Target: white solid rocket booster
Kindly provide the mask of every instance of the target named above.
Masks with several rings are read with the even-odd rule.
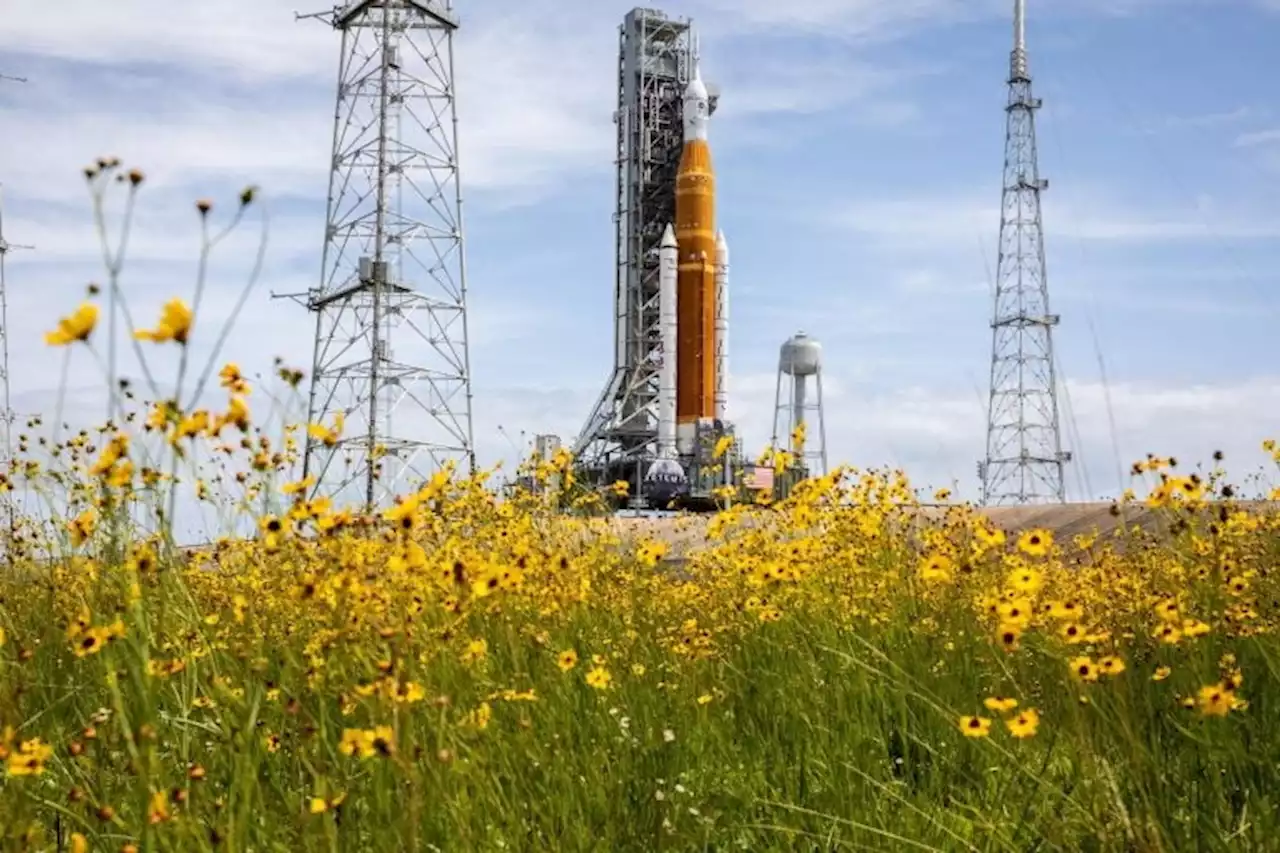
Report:
[[[659,319],[662,359],[659,378],[658,419],[658,450],[660,458],[675,459],[677,454],[676,428],[678,315],[677,304],[678,246],[672,226],[668,224],[665,229],[659,251]]]
[[[716,250],[715,254],[716,266],[715,279],[716,297],[715,338],[716,381],[714,417],[720,421],[726,420],[727,394],[728,346],[728,289],[729,253],[723,230],[718,230],[716,236]]]

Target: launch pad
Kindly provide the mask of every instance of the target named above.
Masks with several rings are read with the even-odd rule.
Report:
[[[700,79],[696,36],[691,21],[638,7],[627,14],[620,29],[617,128],[617,262],[615,286],[615,354],[612,373],[572,449],[583,481],[604,486],[621,480],[630,483],[631,507],[712,509],[725,487],[735,488],[742,471],[742,450],[733,425],[727,418],[728,249],[723,236],[715,230],[715,191],[706,129],[719,97]]]

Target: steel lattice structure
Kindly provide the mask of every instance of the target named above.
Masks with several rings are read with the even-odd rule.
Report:
[[[11,249],[34,249],[29,245],[17,245],[9,243],[4,235],[3,214],[3,202],[0,198],[0,394],[3,398],[3,408],[0,412],[0,453],[4,454],[0,470],[9,480],[10,486],[4,498],[6,522],[12,535],[16,528],[18,499],[12,468],[14,455],[13,426],[18,417],[12,408],[8,332],[6,260]],[[8,78],[23,81],[19,78]]]
[[[683,144],[683,95],[692,68],[693,28],[688,19],[673,19],[656,10],[637,8],[627,14],[620,29],[617,129],[617,264],[615,286],[615,359],[612,373],[572,450],[587,468],[629,475],[636,465],[657,456],[659,372],[661,360],[658,251],[664,228],[675,219],[675,181]]]
[[[371,510],[451,463],[464,475],[474,468],[463,229],[458,166],[452,38],[459,24],[447,0],[364,0],[318,15],[342,34],[321,283],[304,297],[307,307],[317,314],[308,421],[330,429],[339,415],[346,421],[337,441],[308,435],[303,475],[318,478],[314,489],[340,502],[359,501]]]
[[[986,458],[979,466],[983,505],[1022,504],[1044,501],[1065,502],[1064,466],[1071,456],[1061,448],[1052,330],[1060,317],[1050,313],[1040,195],[1049,185],[1039,175],[1034,116],[1043,103],[1033,96],[1025,37],[1025,0],[1015,0],[1014,47],[1011,58],[999,252],[994,309]]]

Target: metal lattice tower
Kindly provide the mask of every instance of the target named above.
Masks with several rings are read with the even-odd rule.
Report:
[[[8,336],[6,261],[8,252],[13,248],[31,249],[33,246],[18,246],[7,242],[4,232],[3,215],[3,201],[0,197],[0,393],[3,397],[0,416],[0,452],[3,456],[3,463],[0,468],[12,481],[11,465],[13,458],[13,425],[16,417],[11,404],[10,366]],[[12,535],[16,525],[16,500],[14,491],[9,491],[5,499],[6,522]]]
[[[11,540],[15,534],[17,519],[17,499],[12,482],[13,446],[12,433],[16,415],[12,409],[11,394],[8,331],[6,262],[8,252],[14,248],[33,249],[33,246],[20,246],[8,243],[5,237],[3,223],[3,200],[0,196],[0,393],[3,397],[3,409],[0,414],[0,451],[3,455],[3,463],[0,468],[10,479],[10,488],[5,501],[5,512]],[[28,82],[25,77],[0,74],[0,80],[21,83]]]
[[[1061,447],[1052,333],[1060,318],[1050,313],[1040,196],[1049,183],[1039,177],[1034,116],[1043,103],[1033,96],[1025,36],[1025,0],[1015,0],[1014,47],[1011,58],[999,254],[994,308],[986,460],[979,464],[983,504],[1025,504],[1044,501],[1065,502],[1064,464],[1071,458]]]
[[[657,456],[659,371],[661,360],[658,251],[665,226],[675,218],[675,181],[683,144],[683,94],[690,74],[693,45],[692,23],[686,19],[672,19],[658,10],[638,8],[628,12],[620,29],[617,128],[617,172],[615,318],[615,361],[610,378],[572,449],[576,457],[589,467],[628,474],[638,463]]]
[[[462,211],[458,164],[452,39],[458,24],[450,0],[363,0],[318,15],[342,34],[325,239],[320,284],[304,296],[317,321],[308,422],[331,428],[340,413],[346,422],[336,444],[308,436],[303,475],[317,477],[316,490],[340,502],[361,501],[371,510],[453,462],[462,475],[474,470]]]

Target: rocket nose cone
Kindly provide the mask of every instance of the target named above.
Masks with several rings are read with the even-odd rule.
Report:
[[[717,249],[727,249],[727,242],[723,230],[717,230],[716,237],[716,245]]]
[[[665,228],[661,242],[661,247],[674,247],[678,246],[672,226],[669,222]]]
[[[685,99],[706,99],[708,96],[708,91],[700,73],[700,64],[696,59],[693,65],[691,77],[684,94]]]

